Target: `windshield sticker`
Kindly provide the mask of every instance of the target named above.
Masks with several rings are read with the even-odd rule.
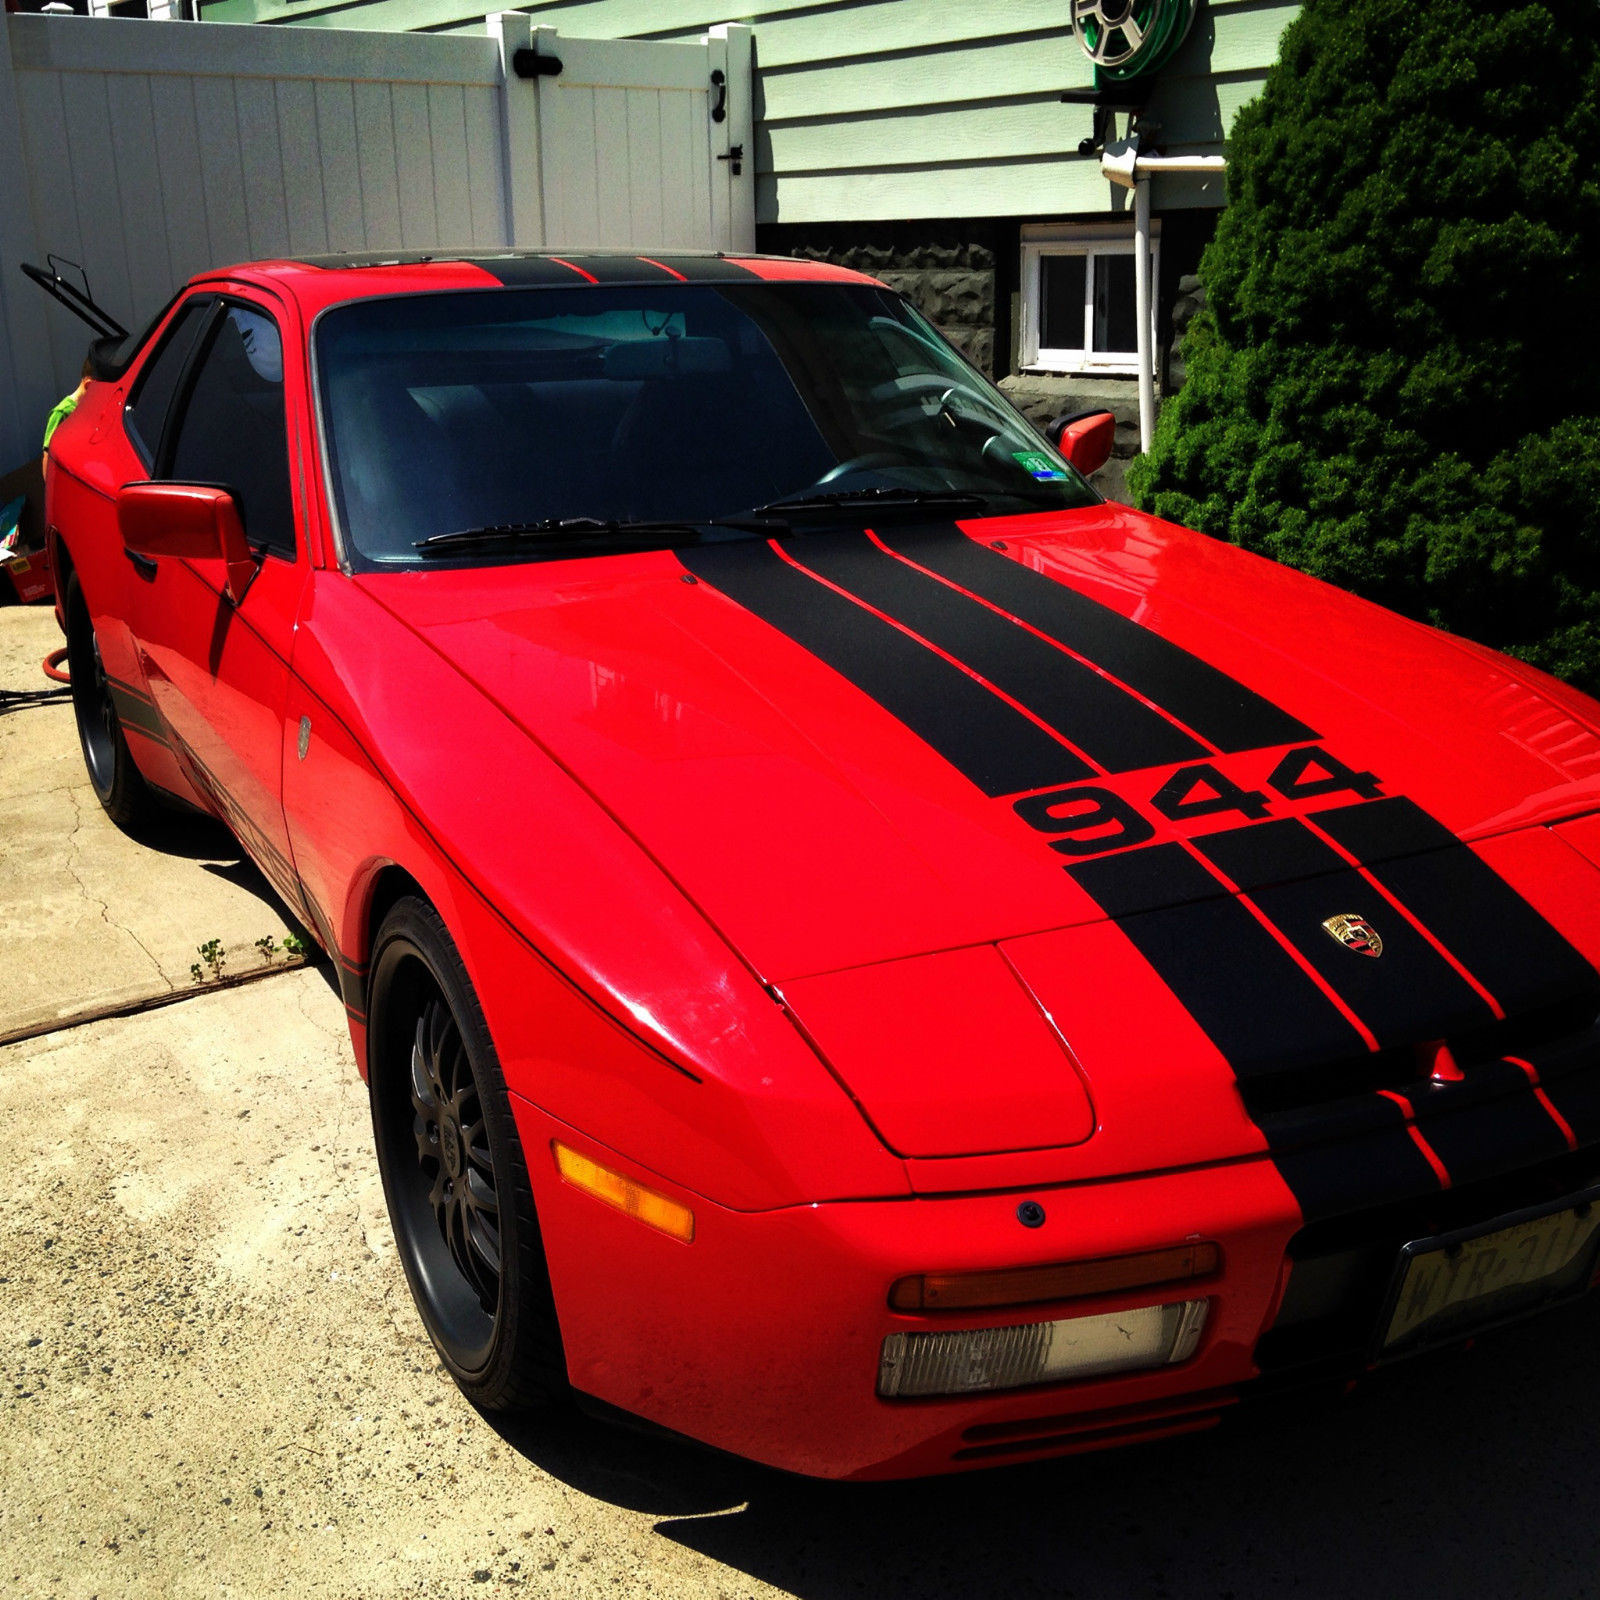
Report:
[[[1067,474],[1056,467],[1044,452],[1015,452],[1012,457],[1035,479],[1041,481],[1061,481],[1066,479]]]

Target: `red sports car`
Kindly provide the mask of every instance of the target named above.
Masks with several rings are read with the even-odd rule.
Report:
[[[426,1328],[466,1395],[487,1408],[538,1404],[565,1394],[796,1472],[867,1479],[961,1470],[1207,1426],[1247,1389],[1353,1374],[1585,1291],[1600,1247],[1600,706],[1550,678],[1220,543],[1100,500],[1067,458],[1104,458],[1104,419],[1038,434],[896,294],[859,274],[777,258],[516,254],[272,261],[197,276],[143,338],[96,346],[97,380],[51,446],[47,511],[84,753],[99,797],[121,824],[170,798],[220,815],[337,967],[403,1262]]]

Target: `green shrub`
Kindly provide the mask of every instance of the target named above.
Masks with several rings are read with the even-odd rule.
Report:
[[[1166,406],[1152,451],[1129,474],[1136,505],[1282,560],[1410,614],[1518,654],[1595,692],[1600,684],[1600,0],[1554,0],[1518,7],[1451,0],[1311,0],[1288,30],[1260,98],[1239,114],[1229,145],[1230,204],[1201,263],[1209,303],[1185,334],[1186,387]]]

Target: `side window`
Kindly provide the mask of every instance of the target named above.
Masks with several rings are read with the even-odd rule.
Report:
[[[165,476],[175,480],[224,485],[235,494],[248,539],[292,560],[295,542],[284,398],[282,347],[276,324],[263,311],[228,302],[205,347],[178,424]]]
[[[199,296],[186,301],[171,323],[160,345],[141,373],[125,411],[125,419],[130,437],[148,469],[153,467],[160,445],[162,431],[188,354],[207,311],[214,302],[210,296]]]

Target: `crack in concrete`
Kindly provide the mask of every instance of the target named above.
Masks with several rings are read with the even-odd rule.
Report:
[[[336,1101],[333,1130],[328,1141],[329,1174],[332,1186],[323,1199],[331,1199],[340,1184],[339,1163],[342,1154],[345,1120],[345,1100],[342,1090]],[[295,1003],[301,1014],[311,1027],[334,1043],[338,1043],[341,1037],[340,1032],[325,1025],[307,1009],[307,988],[303,983],[296,988]],[[360,1213],[360,1201],[358,1193],[352,1197],[351,1219],[355,1226],[355,1232],[364,1237]]]
[[[80,774],[60,783],[46,783],[40,787],[13,787],[9,777],[6,793],[8,800],[16,801],[36,799],[75,790],[85,787]],[[0,726],[0,770],[14,767],[17,758],[9,758],[9,752],[14,748],[36,751],[41,743],[37,735],[25,739],[20,733],[14,735],[9,729]],[[75,773],[81,774],[81,766],[72,762]]]
[[[359,1156],[365,1156],[371,1152],[364,1139],[359,1150],[352,1144],[346,1152],[345,1139],[348,1103],[342,1092],[336,1106],[333,1131],[328,1142],[329,1168],[333,1187],[323,1198],[330,1201],[341,1185],[339,1162],[347,1157],[352,1164]],[[381,1261],[394,1252],[392,1242],[385,1242],[382,1248],[374,1244],[366,1224],[362,1195],[359,1185],[350,1185],[350,1214],[356,1235],[372,1258]],[[349,1040],[347,1030],[327,1027],[307,1009],[307,986],[301,986],[296,992],[296,1003],[301,1013],[314,1028],[336,1043]],[[383,1300],[389,1304],[395,1287],[392,1279],[383,1290]],[[363,1128],[370,1125],[367,1118],[357,1119]]]
[[[297,987],[296,1004],[302,1015],[312,1027],[336,1043],[347,1036],[344,1030],[328,1027],[310,1013],[306,1007],[306,989],[304,985]]]
[[[176,985],[159,960],[132,929],[117,921],[110,912],[109,903],[91,892],[73,859],[81,854],[79,835],[84,823],[84,816],[77,789],[67,789],[66,793],[73,810],[73,825],[67,840],[68,851],[64,862],[66,869],[86,903],[98,907],[103,922],[112,929],[127,936],[149,961],[157,976],[170,992]]]
[[[183,989],[176,987],[108,1005],[90,1005],[81,1010],[53,1014],[13,1028],[0,1030],[0,1049],[23,1041],[45,1039],[95,1023],[137,1015],[166,1006],[181,1005],[189,1000],[238,988],[300,969],[305,964],[297,959],[292,966],[267,968],[259,967],[207,981],[202,986]]]

